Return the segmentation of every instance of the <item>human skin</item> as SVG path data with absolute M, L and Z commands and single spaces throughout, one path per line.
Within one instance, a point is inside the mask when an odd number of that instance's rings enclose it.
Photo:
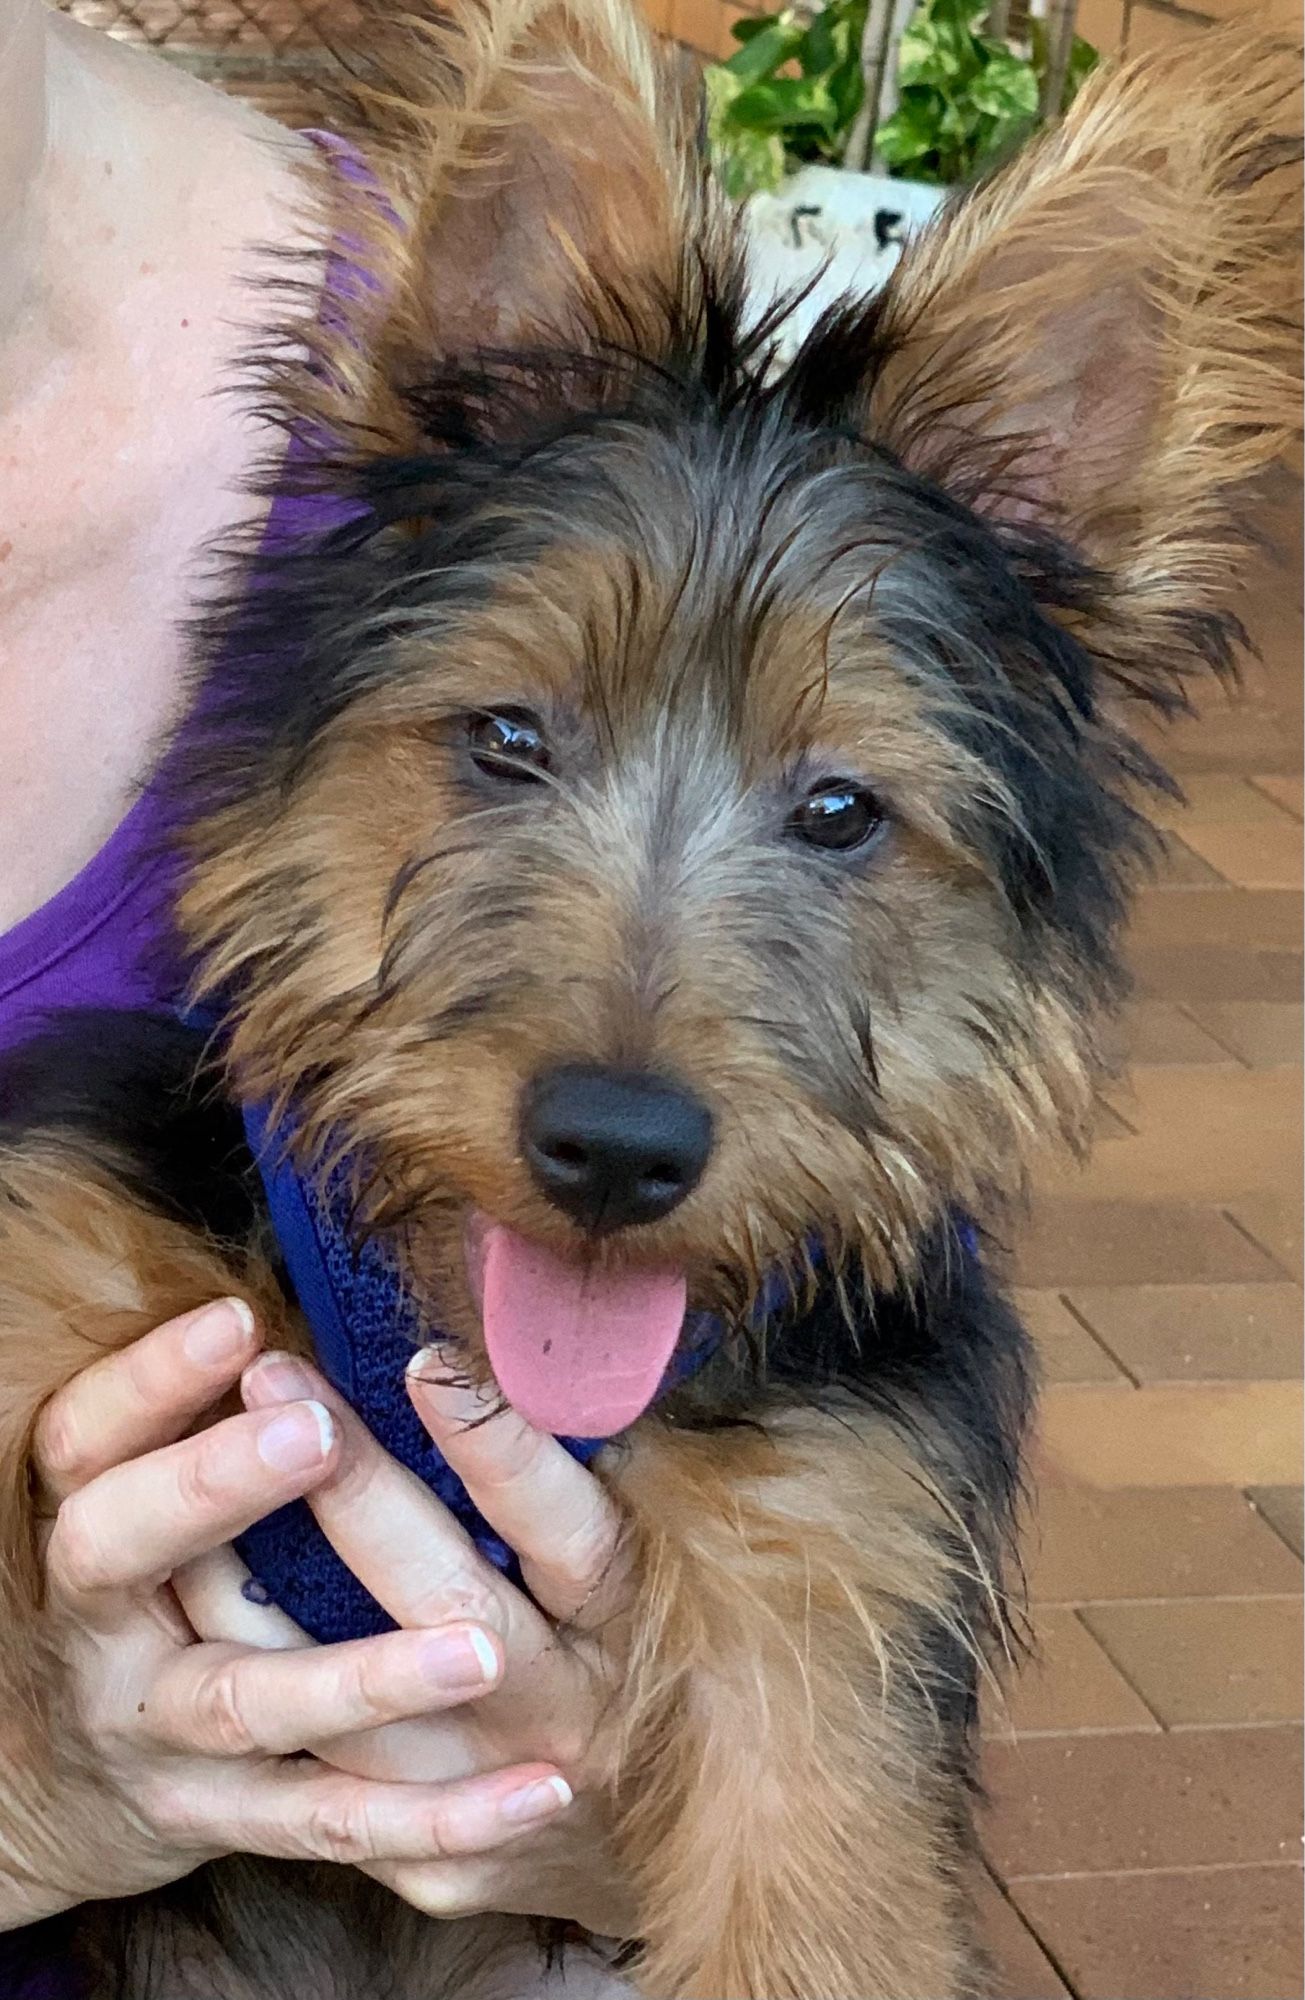
M 620 1606 L 619 1522 L 602 1487 L 559 1446 L 507 1411 L 469 1425 L 468 1391 L 445 1385 L 420 1361 L 408 1382 L 417 1412 L 492 1523 L 520 1549 L 533 1603 L 481 1560 L 441 1504 L 378 1448 L 318 1374 L 287 1355 L 265 1354 L 247 1308 L 221 1300 L 92 1365 L 47 1407 L 34 1444 L 46 1520 L 46 1595 L 66 1682 L 52 1712 L 62 1739 L 53 1763 L 12 1727 L 0 1735 L 0 1930 L 33 1920 L 91 1896 L 127 1895 L 162 1884 L 229 1850 L 355 1862 L 432 1915 L 492 1911 L 572 1916 L 598 1932 L 625 1930 L 629 1914 L 608 1860 L 596 1747 L 609 1690 L 601 1641 Z M 230 1539 L 252 1520 L 303 1494 L 342 1553 L 401 1624 L 397 1633 L 334 1647 L 315 1647 L 277 1610 L 249 1602 Z M 247 1412 L 194 1433 L 195 1418 L 239 1384 Z M 568 1621 L 568 1643 L 557 1644 L 551 1619 Z
M 251 241 L 303 242 L 295 216 L 294 156 L 302 143 L 207 88 L 30 0 L 0 0 L 0 704 L 6 749 L 5 785 L 0 790 L 0 930 L 46 901 L 89 859 L 121 819 L 177 711 L 183 657 L 179 620 L 192 597 L 203 543 L 255 509 L 240 489 L 263 438 L 240 397 L 213 394 L 230 373 L 258 297 L 249 287 Z

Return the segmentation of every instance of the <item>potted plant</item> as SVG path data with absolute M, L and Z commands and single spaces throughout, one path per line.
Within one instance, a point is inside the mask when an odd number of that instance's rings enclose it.
M 821 7 L 790 4 L 777 13 L 739 20 L 732 31 L 740 47 L 706 72 L 709 137 L 727 191 L 747 202 L 757 293 L 771 296 L 823 278 L 790 331 L 797 334 L 831 292 L 872 288 L 891 270 L 906 232 L 926 220 L 952 186 L 963 185 L 1021 142 L 1040 120 L 1060 115 L 1098 56 L 1074 31 L 1074 0 L 1051 0 L 1045 18 L 1031 18 L 1022 36 L 1013 36 L 1002 0 L 829 0 Z

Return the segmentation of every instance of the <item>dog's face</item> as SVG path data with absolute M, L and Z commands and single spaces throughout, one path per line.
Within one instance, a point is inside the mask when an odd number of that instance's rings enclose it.
M 293 1090 L 309 1145 L 330 1136 L 372 1167 L 366 1213 L 404 1229 L 405 1254 L 442 1325 L 485 1345 L 500 1386 L 533 1419 L 555 1430 L 603 1435 L 630 1422 L 657 1389 L 689 1303 L 743 1319 L 768 1271 L 798 1266 L 812 1243 L 890 1278 L 941 1211 L 1011 1190 L 1032 1141 L 1080 1121 L 1092 1080 L 1091 1017 L 1113 982 L 1115 932 L 1142 825 L 1126 796 L 1138 760 L 1101 705 L 1102 655 L 1129 674 L 1117 583 L 1094 568 L 1129 508 L 1117 490 L 1105 510 L 1056 426 L 1098 368 L 1131 365 L 1136 332 L 1077 327 L 1053 423 L 1032 420 L 1058 375 L 1025 380 L 977 433 L 955 415 L 979 390 L 950 382 L 924 447 L 913 436 L 920 378 L 966 367 L 965 316 L 949 296 L 920 329 L 909 266 L 888 305 L 854 310 L 821 326 L 785 378 L 767 382 L 739 328 L 729 256 L 712 235 L 715 272 L 671 241 L 673 271 L 641 353 L 600 336 L 565 364 L 562 350 L 450 366 L 411 403 L 409 450 L 359 466 L 367 521 L 266 590 L 258 615 L 302 647 L 261 743 L 261 778 L 200 828 L 204 861 L 186 905 L 215 981 L 240 993 L 236 1064 L 249 1089 Z M 1143 648 L 1219 632 L 1135 583 Z M 1155 388 L 1130 377 L 1082 456 L 1113 450 Z M 991 279 L 968 280 L 976 336 L 992 323 Z M 1062 514 L 1079 498 L 1083 532 L 1053 531 L 1049 478 Z M 1020 351 L 1005 323 L 977 383 Z M 914 279 L 936 295 L 945 248 Z

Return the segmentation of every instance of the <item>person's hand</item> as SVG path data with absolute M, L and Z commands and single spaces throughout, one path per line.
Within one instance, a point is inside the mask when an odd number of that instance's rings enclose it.
M 619 1660 L 628 1586 L 618 1511 L 604 1486 L 552 1439 L 451 1382 L 436 1357 L 419 1356 L 408 1374 L 409 1393 L 427 1429 L 491 1525 L 518 1554 L 533 1603 L 481 1557 L 463 1530 L 420 1482 L 386 1454 L 316 1370 L 290 1356 L 260 1357 L 243 1378 L 246 1405 L 258 1413 L 313 1397 L 329 1407 L 340 1433 L 340 1452 L 308 1501 L 337 1552 L 400 1626 L 411 1630 L 468 1620 L 492 1642 L 498 1670 L 495 1687 L 473 1704 L 314 1745 L 317 1753 L 343 1769 L 375 1779 L 404 1776 L 444 1784 L 537 1759 L 560 1770 L 576 1797 L 564 1811 L 549 1813 L 527 1840 L 436 1860 L 372 1862 L 368 1870 L 426 1912 L 448 1917 L 486 1910 L 569 1918 L 602 1935 L 629 1935 L 635 1926 L 629 1896 L 612 1852 L 608 1785 L 611 1712 L 619 1699 Z M 187 1572 L 180 1586 L 191 1618 L 204 1632 L 269 1646 L 303 1646 L 305 1637 L 282 1612 L 250 1603 L 240 1587 L 245 1572 L 228 1552 Z
M 254 1520 L 345 1470 L 336 1421 L 320 1404 L 300 1399 L 238 1415 L 189 1437 L 190 1426 L 234 1385 L 259 1348 L 249 1309 L 227 1300 L 181 1318 L 88 1368 L 45 1407 L 34 1444 L 44 1514 L 46 1700 L 0 1716 L 0 1929 L 11 1928 L 87 1899 L 135 1894 L 186 1874 L 202 1860 L 232 1851 L 400 1867 L 485 1850 L 522 1832 L 510 1802 L 556 1777 L 551 1763 L 471 1774 L 355 1773 L 297 1754 L 343 1737 L 474 1699 L 488 1688 L 498 1656 L 470 1621 L 459 1615 L 352 1645 L 274 1652 L 237 1642 L 198 1643 L 168 1583 L 177 1567 L 226 1543 Z

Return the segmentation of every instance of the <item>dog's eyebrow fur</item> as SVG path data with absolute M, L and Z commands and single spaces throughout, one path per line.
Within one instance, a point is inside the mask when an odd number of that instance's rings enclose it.
M 1095 658 L 1066 621 L 1090 616 L 1107 583 L 1050 532 L 988 523 L 845 426 L 793 419 L 790 377 L 758 378 L 751 336 L 739 328 L 734 361 L 709 383 L 693 366 L 687 332 L 673 359 L 581 354 L 553 376 L 538 356 L 484 356 L 414 390 L 425 450 L 341 467 L 339 477 L 366 512 L 358 524 L 272 562 L 260 554 L 255 589 L 239 593 L 215 640 L 228 659 L 207 725 L 178 768 L 183 795 L 215 811 L 243 790 L 250 758 L 293 775 L 329 725 L 371 689 L 430 674 L 428 661 L 503 590 L 547 586 L 550 558 L 559 546 L 615 579 L 601 639 L 584 642 L 590 701 L 619 707 L 621 671 L 643 675 L 641 606 L 699 626 L 680 694 L 708 694 L 724 718 L 743 711 L 759 635 L 837 559 L 866 606 L 844 605 L 839 630 L 860 623 L 907 671 L 933 721 L 971 761 L 976 781 L 951 807 L 956 835 L 996 871 L 1014 908 L 1041 911 L 1071 939 L 1119 899 L 1103 857 L 1144 851 L 1144 825 L 1109 772 L 1161 782 L 1139 748 L 1101 722 Z M 581 410 L 552 408 L 558 379 L 588 398 Z M 876 550 L 873 591 L 856 578 L 861 548 Z M 805 347 L 794 364 L 805 409 L 810 357 Z M 679 576 L 671 594 L 644 579 L 661 569 Z M 1213 625 L 1211 642 L 1221 663 L 1228 636 Z M 809 347 L 845 333 L 817 326 Z M 661 680 L 655 699 L 674 702 L 677 688 Z

